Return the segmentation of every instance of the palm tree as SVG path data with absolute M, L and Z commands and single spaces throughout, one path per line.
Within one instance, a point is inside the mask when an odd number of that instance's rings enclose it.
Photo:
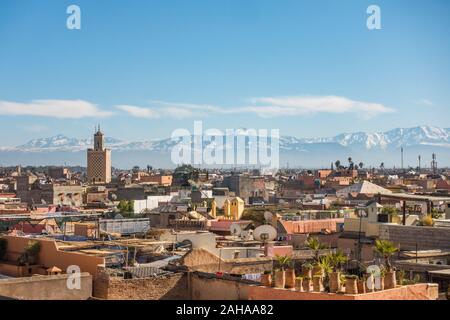
M 384 170 L 385 164 L 384 166 L 384 162 L 383 161 L 380 165 L 380 169 L 383 170 Z
M 337 250 L 337 251 L 330 254 L 329 253 L 329 258 L 331 263 L 332 269 L 333 267 L 333 272 L 337 272 L 341 267 L 342 265 L 348 261 L 348 257 L 340 250 Z
M 333 263 L 330 254 L 319 259 L 318 266 L 320 266 L 323 271 L 324 271 L 325 275 L 329 274 L 330 273 L 333 271 Z
M 393 254 L 399 250 L 393 243 L 387 240 L 383 240 L 377 239 L 375 243 L 375 251 L 381 255 L 385 260 L 385 265 L 388 272 L 390 272 L 392 268 L 391 264 L 390 259 Z
M 321 243 L 318 238 L 314 237 L 309 237 L 306 242 L 306 246 L 310 249 L 314 251 L 314 259 L 316 263 L 319 263 L 319 251 L 327 248 L 325 244 Z
M 364 165 L 364 163 L 363 162 L 359 162 L 359 168 L 361 168 L 362 169 Z
M 336 160 L 335 162 L 336 170 L 339 170 L 340 168 L 341 163 L 340 160 Z
M 288 267 L 291 265 L 291 258 L 287 256 L 282 256 L 276 255 L 276 258 L 279 266 L 283 271 Z

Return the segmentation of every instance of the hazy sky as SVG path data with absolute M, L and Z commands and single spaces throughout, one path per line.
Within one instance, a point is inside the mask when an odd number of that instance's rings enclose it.
M 450 105 L 450 1 L 378 0 L 310 0 L 160 0 L 156 1 L 54 0 L 25 1 L 1 0 L 0 5 L 0 130 L 3 145 L 17 145 L 36 137 L 45 137 L 60 133 L 75 137 L 86 137 L 92 134 L 94 125 L 100 123 L 107 136 L 131 140 L 169 137 L 175 128 L 192 129 L 194 120 L 203 120 L 205 128 L 279 128 L 281 135 L 293 135 L 298 137 L 329 136 L 343 132 L 364 131 L 382 131 L 398 127 L 425 125 L 449 127 Z M 70 30 L 66 28 L 67 6 L 75 4 L 81 8 L 81 30 Z M 376 3 L 381 9 L 381 30 L 370 30 L 366 27 L 367 7 Z

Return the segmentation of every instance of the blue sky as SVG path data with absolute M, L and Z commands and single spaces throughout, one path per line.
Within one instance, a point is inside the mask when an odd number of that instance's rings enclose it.
M 46 0 L 24 1 L 2 0 L 0 4 L 0 131 L 5 145 L 17 145 L 36 137 L 45 137 L 60 133 L 75 137 L 88 137 L 99 122 L 107 135 L 128 140 L 139 140 L 168 137 L 175 128 L 192 129 L 194 120 L 203 120 L 205 128 L 279 128 L 281 135 L 293 135 L 298 137 L 329 136 L 343 132 L 364 131 L 382 131 L 394 128 L 427 125 L 447 127 L 450 114 L 450 2 L 446 0 L 347 1 L 333 0 L 308 1 L 292 0 L 190 0 L 126 1 L 86 0 L 56 1 Z M 367 6 L 377 4 L 381 9 L 382 30 L 369 31 L 366 26 Z M 67 30 L 66 25 L 66 9 L 71 3 L 81 7 L 81 30 Z

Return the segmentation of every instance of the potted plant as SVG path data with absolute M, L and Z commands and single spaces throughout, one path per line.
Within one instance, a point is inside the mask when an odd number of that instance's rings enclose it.
M 358 276 L 354 275 L 348 275 L 346 276 L 345 287 L 345 293 L 348 294 L 358 294 L 358 290 L 357 285 Z
M 380 291 L 384 290 L 385 288 L 385 281 L 386 269 L 383 267 L 380 268 L 380 275 L 377 280 L 376 278 L 375 280 L 376 284 L 379 284 L 376 287 L 377 290 Z
M 315 275 L 319 275 L 322 277 L 321 282 L 321 283 L 323 287 L 322 289 L 324 289 L 329 292 L 330 290 L 330 274 L 333 270 L 333 267 L 330 255 L 323 256 L 325 257 L 320 258 L 318 265 L 320 266 L 322 272 Z
M 320 250 L 326 249 L 327 248 L 325 244 L 321 243 L 318 238 L 314 237 L 309 237 L 306 241 L 306 246 L 310 249 L 314 251 L 314 260 L 316 264 L 319 262 L 319 258 Z
M 276 257 L 279 268 L 275 271 L 275 287 L 280 288 L 285 288 L 286 282 L 286 274 L 285 270 L 291 261 L 291 259 L 287 256 L 279 256 L 277 255 Z
M 381 240 L 377 239 L 375 243 L 375 251 L 383 257 L 385 261 L 385 285 L 386 289 L 396 288 L 396 276 L 395 272 L 392 267 L 390 259 L 393 254 L 399 250 L 392 242 L 385 240 Z
M 304 277 L 303 280 L 302 284 L 303 288 L 303 291 L 306 292 L 310 292 L 311 288 L 311 278 L 309 277 Z
M 295 289 L 298 291 L 302 292 L 303 290 L 303 277 L 299 276 L 297 278 L 296 276 L 295 283 Z
M 367 293 L 366 292 L 366 280 L 364 276 L 362 279 L 358 279 L 357 282 L 357 289 L 359 294 Z
M 340 283 L 339 287 L 338 292 L 344 292 L 345 290 L 346 275 L 341 273 L 339 276 L 339 281 Z
M 365 277 L 366 281 L 366 284 L 367 292 L 371 292 L 375 291 L 375 276 L 374 278 L 375 271 L 371 271 L 370 273 L 366 273 Z
M 345 256 L 341 250 L 337 250 L 337 251 L 330 254 L 329 257 L 332 268 L 332 272 L 330 272 L 329 277 L 329 283 L 330 291 L 331 293 L 335 293 L 339 291 L 341 285 L 340 276 L 340 270 L 342 265 L 348 260 L 347 256 Z
M 271 286 L 272 284 L 272 272 L 267 270 L 262 274 L 261 275 L 261 285 L 264 286 Z
M 405 277 L 406 273 L 405 270 L 399 270 L 400 271 L 397 271 L 398 282 L 401 286 L 402 284 L 403 286 Z
M 310 263 L 308 262 L 302 265 L 302 276 L 305 277 L 312 278 L 312 273 L 313 265 Z
M 295 271 L 293 267 L 292 266 L 292 261 L 290 257 L 286 256 L 277 256 L 277 260 L 279 267 L 283 270 L 285 279 L 285 287 L 288 288 L 294 288 L 295 286 Z
M 313 291 L 317 292 L 321 292 L 323 289 L 322 275 L 321 274 L 317 274 L 313 276 Z
M 295 272 L 294 268 L 288 267 L 285 271 L 285 287 L 288 288 L 294 288 L 295 286 Z
M 274 274 L 274 286 L 277 288 L 284 288 L 285 286 L 285 271 L 279 268 L 276 268 Z

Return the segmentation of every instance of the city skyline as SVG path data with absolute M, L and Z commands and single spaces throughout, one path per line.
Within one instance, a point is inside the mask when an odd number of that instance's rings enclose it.
M 57 4 L 48 1 L 23 3 L 5 1 L 0 6 L 0 40 L 5 49 L 0 51 L 0 133 L 9 137 L 7 146 L 15 146 L 37 137 L 44 137 L 59 133 L 72 137 L 84 137 L 98 122 L 111 135 L 129 141 L 168 137 L 175 128 L 191 127 L 194 120 L 203 120 L 205 127 L 226 128 L 279 128 L 281 135 L 303 138 L 332 136 L 345 132 L 376 132 L 425 125 L 447 128 L 450 75 L 448 57 L 450 46 L 444 41 L 450 26 L 448 15 L 450 5 L 444 0 L 427 4 L 416 1 L 376 1 L 381 10 L 382 30 L 368 30 L 366 26 L 368 0 L 353 4 L 325 0 L 318 4 L 301 1 L 282 1 L 275 4 L 268 1 L 218 2 L 213 5 L 206 1 L 165 3 L 154 1 L 147 3 L 131 2 L 126 5 L 117 3 L 77 1 L 82 13 L 82 30 L 67 30 L 66 25 L 68 0 Z

